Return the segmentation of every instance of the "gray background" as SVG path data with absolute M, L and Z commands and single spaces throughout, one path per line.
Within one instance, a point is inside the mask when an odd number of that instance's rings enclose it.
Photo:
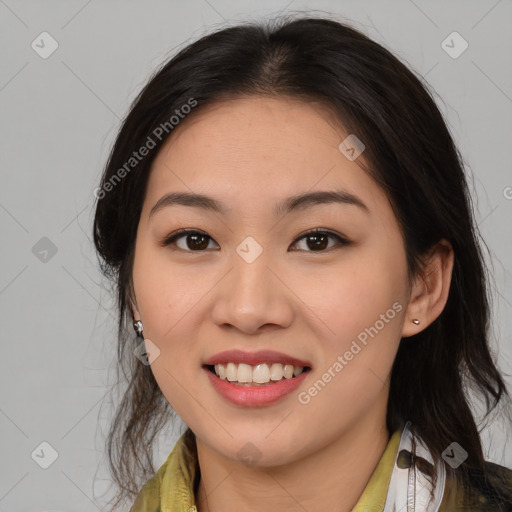
M 499 365 L 506 373 L 512 373 L 511 327 L 512 181 L 510 162 L 512 111 L 512 4 L 511 0 L 409 1 L 238 1 L 232 0 L 152 1 L 32 1 L 0 0 L 0 46 L 1 172 L 0 204 L 1 248 L 0 304 L 3 356 L 0 360 L 0 511 L 52 510 L 81 511 L 103 510 L 101 494 L 108 489 L 109 477 L 105 463 L 103 445 L 111 409 L 106 385 L 113 380 L 112 359 L 114 355 L 115 325 L 113 302 L 98 270 L 91 239 L 93 193 L 117 130 L 129 104 L 158 64 L 189 42 L 221 26 L 280 12 L 325 12 L 346 19 L 392 51 L 428 80 L 466 161 L 480 229 L 492 253 L 491 263 L 495 277 L 493 327 Z M 483 433 L 488 459 L 512 467 L 512 449 L 505 442 L 502 422 L 494 422 Z M 469 48 L 456 59 L 447 54 L 441 43 L 455 30 L 468 42 Z M 30 45 L 45 30 L 59 43 L 56 51 L 44 60 Z M 157 464 L 163 463 L 183 426 L 178 424 L 162 436 Z M 47 470 L 35 463 L 43 441 L 54 447 L 59 456 Z

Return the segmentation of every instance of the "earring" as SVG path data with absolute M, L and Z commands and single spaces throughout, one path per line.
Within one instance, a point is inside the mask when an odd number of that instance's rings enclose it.
M 412 322 L 416 325 L 420 324 L 420 320 L 418 319 L 412 319 Z
M 143 325 L 141 321 L 140 320 L 136 320 L 138 321 L 133 322 L 133 326 L 136 333 L 138 337 L 143 338 Z

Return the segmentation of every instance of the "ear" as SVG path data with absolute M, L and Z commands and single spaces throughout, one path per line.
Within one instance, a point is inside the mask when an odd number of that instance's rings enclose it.
M 402 337 L 409 337 L 422 331 L 440 315 L 446 304 L 448 297 L 453 269 L 454 257 L 453 248 L 447 240 L 443 239 L 434 245 L 424 261 L 424 276 L 419 276 L 412 285 L 411 296 L 405 315 L 405 322 L 402 331 Z M 421 322 L 417 325 L 412 322 L 413 319 L 417 319 Z

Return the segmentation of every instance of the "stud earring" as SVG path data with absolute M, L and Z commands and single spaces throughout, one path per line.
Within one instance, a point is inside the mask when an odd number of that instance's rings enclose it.
M 412 322 L 416 325 L 420 324 L 420 320 L 418 319 L 412 319 Z
M 140 320 L 136 320 L 138 321 L 133 322 L 133 326 L 136 333 L 138 337 L 143 338 L 143 325 L 141 321 Z

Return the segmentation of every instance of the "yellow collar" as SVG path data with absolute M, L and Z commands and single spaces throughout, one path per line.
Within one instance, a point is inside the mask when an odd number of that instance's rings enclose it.
M 196 512 L 195 501 L 195 492 L 197 488 L 199 473 L 195 437 L 191 430 L 188 430 L 180 437 L 167 459 L 154 476 L 145 484 L 129 512 Z M 382 512 L 385 503 L 392 471 L 396 457 L 402 431 L 395 431 L 391 437 L 385 450 L 360 498 L 352 512 Z

